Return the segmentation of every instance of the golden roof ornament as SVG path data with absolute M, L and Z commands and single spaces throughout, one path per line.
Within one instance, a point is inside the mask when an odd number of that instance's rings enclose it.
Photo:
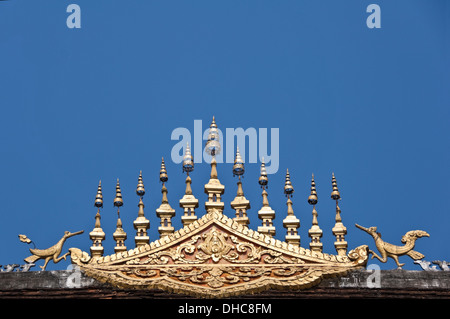
M 285 237 L 286 242 L 293 245 L 300 246 L 300 237 L 297 230 L 300 226 L 300 222 L 298 218 L 294 214 L 291 197 L 294 192 L 294 189 L 290 180 L 290 175 L 288 170 L 287 170 L 285 182 L 284 192 L 287 198 L 287 215 L 283 222 L 283 226 L 287 229 L 287 233 Z
M 162 201 L 160 206 L 156 210 L 157 217 L 161 219 L 161 225 L 157 228 L 161 238 L 168 235 L 172 234 L 174 231 L 174 227 L 172 226 L 172 222 L 171 218 L 175 216 L 175 211 L 170 205 L 167 196 L 168 191 L 165 184 L 168 180 L 168 177 L 164 160 L 164 158 L 162 158 L 160 173 L 160 182 L 162 182 L 162 190 L 161 188 L 162 196 Z
M 127 235 L 125 231 L 123 230 L 122 226 L 122 222 L 120 216 L 120 207 L 123 206 L 123 201 L 120 186 L 119 179 L 117 179 L 116 190 L 116 196 L 114 200 L 114 206 L 117 207 L 117 213 L 118 217 L 115 232 L 113 233 L 113 237 L 116 243 L 116 247 L 115 245 L 114 250 L 116 253 L 126 251 L 127 249 L 125 245 L 125 240 L 127 239 Z
M 215 120 L 214 115 L 210 127 L 209 132 L 205 148 L 205 152 L 210 155 L 214 157 L 214 156 L 219 154 L 221 150 L 221 146 L 220 144 L 218 128 L 215 122 Z
M 318 221 L 318 214 L 315 206 L 318 202 L 318 198 L 316 190 L 314 178 L 314 174 L 312 174 L 311 187 L 311 193 L 308 199 L 308 203 L 314 207 L 312 213 L 313 217 L 312 221 L 312 225 L 308 232 L 309 237 L 311 238 L 310 247 L 311 251 L 322 252 L 323 248 L 323 244 L 320 242 L 323 232 L 319 226 Z
M 141 170 L 138 179 L 138 185 L 137 183 L 136 193 L 139 197 L 138 210 L 138 217 L 134 220 L 133 225 L 136 230 L 135 243 L 137 247 L 143 246 L 149 243 L 149 237 L 147 231 L 150 226 L 150 221 L 145 217 L 144 212 L 144 208 L 143 197 L 145 194 L 145 190 L 142 176 L 142 172 Z
M 275 236 L 276 232 L 276 228 L 273 225 L 273 220 L 275 217 L 275 211 L 269 206 L 268 195 L 266 189 L 268 186 L 268 181 L 267 174 L 264 161 L 264 158 L 262 158 L 261 167 L 261 173 L 260 177 L 258 181 L 259 184 L 263 190 L 262 195 L 263 199 L 263 203 L 262 207 L 258 212 L 258 216 L 262 221 L 262 226 L 258 226 L 258 232 L 265 234 L 269 236 Z
M 102 242 L 105 238 L 105 234 L 101 226 L 100 220 L 101 218 L 100 214 L 100 210 L 103 206 L 103 201 L 101 181 L 100 179 L 97 192 L 94 204 L 95 207 L 97 207 L 97 212 L 95 218 L 95 225 L 93 230 L 89 234 L 90 238 L 93 242 L 90 248 L 91 256 L 94 257 L 99 257 L 103 256 L 104 250 L 104 246 L 103 248 Z
M 164 183 L 163 184 L 168 181 L 168 177 L 164 160 L 163 156 L 162 159 L 160 171 L 160 182 Z
M 194 165 L 193 158 L 190 151 L 189 144 L 187 144 L 183 162 L 183 172 L 186 172 L 187 175 L 185 183 L 186 183 L 186 188 L 185 193 L 183 197 L 179 202 L 182 209 L 183 207 L 183 215 L 181 218 L 183 226 L 186 226 L 198 219 L 195 213 L 195 209 L 198 208 L 198 199 L 196 199 L 192 192 L 191 183 L 192 182 L 189 173 L 194 170 Z
M 224 193 L 225 188 L 220 182 L 218 178 L 216 157 L 214 156 L 219 154 L 221 149 L 219 138 L 218 129 L 213 116 L 213 120 L 210 127 L 209 132 L 208 139 L 205 146 L 205 152 L 212 156 L 211 164 L 211 168 L 210 179 L 204 188 L 204 192 L 208 195 L 208 199 L 205 203 L 205 208 L 208 213 L 213 209 L 223 212 L 224 208 L 224 204 L 221 200 L 221 197 Z
M 235 210 L 235 216 L 233 219 L 238 223 L 247 226 L 250 222 L 247 214 L 247 210 L 250 209 L 250 202 L 245 198 L 244 193 L 242 186 L 241 177 L 245 173 L 244 163 L 239 152 L 239 148 L 237 148 L 233 169 L 233 176 L 238 176 L 238 182 L 237 195 L 231 203 L 231 207 Z
M 348 245 L 344 238 L 347 233 L 347 228 L 343 225 L 341 217 L 341 211 L 338 202 L 341 198 L 338 189 L 337 182 L 333 172 L 332 175 L 332 187 L 333 189 L 331 194 L 331 198 L 336 201 L 336 210 L 335 225 L 332 229 L 333 234 L 336 236 L 336 240 L 334 244 L 337 252 L 341 256 L 345 256 L 347 253 L 347 249 Z
M 191 151 L 189 145 L 189 143 L 187 143 L 187 144 L 184 157 L 183 158 L 183 172 L 184 172 L 188 173 L 187 174 L 188 177 L 190 175 L 188 174 L 194 170 L 194 165 L 193 156 L 191 155 Z
M 71 248 L 68 252 L 61 256 L 58 256 L 61 254 L 63 246 L 66 240 L 71 237 L 77 235 L 81 234 L 84 232 L 83 230 L 72 233 L 68 231 L 65 231 L 63 237 L 54 245 L 46 249 L 40 249 L 34 248 L 29 250 L 32 255 L 23 260 L 28 264 L 32 264 L 41 259 L 45 259 L 44 265 L 39 267 L 44 271 L 48 263 L 48 262 L 52 261 L 56 264 L 63 259 L 66 260 L 66 257 L 71 254 Z M 34 243 L 25 235 L 19 235 L 20 241 L 27 243 Z M 84 254 L 87 255 L 87 253 Z
M 94 204 L 94 206 L 98 208 L 102 208 L 103 206 L 103 199 L 102 192 L 101 181 L 100 179 L 97 192 Z
M 233 167 L 233 178 L 234 176 L 238 176 L 240 181 L 241 176 L 245 173 L 244 163 L 241 157 L 238 146 L 237 149 Z
M 294 192 L 294 189 L 290 180 L 290 176 L 288 168 L 287 170 L 285 180 L 284 192 L 287 198 L 290 198 Z
M 136 194 L 141 198 L 145 195 L 145 190 L 143 182 L 142 173 L 142 171 L 141 170 L 138 178 L 138 182 L 136 190 Z
M 265 187 L 266 189 L 268 184 L 267 172 L 265 166 L 264 157 L 262 157 L 261 164 L 260 172 L 260 176 L 258 182 L 261 187 L 264 191 Z
M 357 224 L 355 224 L 356 227 L 366 232 L 373 237 L 376 246 L 381 256 L 379 256 L 373 251 L 369 249 L 369 253 L 373 254 L 372 259 L 375 258 L 384 263 L 387 262 L 388 257 L 392 258 L 397 265 L 398 269 L 402 269 L 403 263 L 399 263 L 398 257 L 406 255 L 416 261 L 424 258 L 425 257 L 422 253 L 412 250 L 415 246 L 415 242 L 418 238 L 431 236 L 426 232 L 422 230 L 417 230 L 409 231 L 403 236 L 401 240 L 404 245 L 400 246 L 395 245 L 385 242 L 381 238 L 381 234 L 377 232 L 377 227 L 372 227 L 366 228 Z
M 235 218 L 228 218 L 224 212 L 223 194 L 225 188 L 218 180 L 216 156 L 221 150 L 217 125 L 213 117 L 204 151 L 212 156 L 210 178 L 205 187 L 205 192 L 208 196 L 204 214 L 189 222 L 184 217 L 190 208 L 192 213 L 198 204 L 192 194 L 190 174 L 193 170 L 192 156 L 187 146 L 183 160 L 183 172 L 187 172 L 185 197 L 179 202 L 184 211 L 183 227 L 177 230 L 171 225 L 175 212 L 168 203 L 166 183 L 169 179 L 163 158 L 159 177 L 162 184 L 162 204 L 156 211 L 162 225 L 158 228 L 160 238 L 142 244 L 136 240 L 136 247 L 129 250 L 121 249 L 110 255 L 101 255 L 92 250 L 91 255 L 76 248 L 69 249 L 72 261 L 87 275 L 120 288 L 135 289 L 161 289 L 168 292 L 184 294 L 204 298 L 220 298 L 260 292 L 269 289 L 304 289 L 319 284 L 324 277 L 341 276 L 353 270 L 366 267 L 370 252 L 383 263 L 390 257 L 397 261 L 399 256 L 406 255 L 414 259 L 421 259 L 423 255 L 413 250 L 415 239 L 429 235 L 422 231 L 407 232 L 402 239 L 404 246 L 395 246 L 381 241 L 375 227 L 366 228 L 359 227 L 374 237 L 379 256 L 363 244 L 348 252 L 345 237 L 347 230 L 343 224 L 338 202 L 341 198 L 336 179 L 333 173 L 331 198 L 336 201 L 335 224 L 332 231 L 336 237 L 335 246 L 337 253 L 329 254 L 323 251 L 321 240 L 322 231 L 319 227 L 316 206 L 318 198 L 313 174 L 311 181 L 311 193 L 308 198 L 308 203 L 313 206 L 312 215 L 312 226 L 308 232 L 311 242 L 308 250 L 286 237 L 286 241 L 276 240 L 273 222 L 276 213 L 269 205 L 267 189 L 268 177 L 263 158 L 261 162 L 261 172 L 258 182 L 262 189 L 262 207 L 257 213 L 263 224 L 255 230 L 248 227 L 248 223 L 239 220 L 240 209 L 246 210 L 250 208 L 250 202 L 245 199 L 241 179 L 245 171 L 242 159 L 237 151 L 232 173 L 239 177 L 236 197 L 230 204 L 237 214 Z M 283 189 L 287 199 L 287 216 L 282 223 L 289 231 L 297 231 L 297 219 L 294 215 L 292 197 L 294 190 L 288 171 Z M 137 194 L 140 198 L 138 216 L 144 216 L 142 198 L 145 192 L 141 175 L 138 181 Z M 124 204 L 118 183 L 114 206 L 119 208 Z M 99 213 L 103 200 L 99 186 L 95 204 Z M 48 252 L 43 258 L 56 258 Z M 59 246 L 53 251 L 58 259 Z M 23 235 L 21 239 L 27 243 L 29 238 Z M 118 229 L 123 227 L 119 218 Z M 40 256 L 27 258 L 32 261 Z
M 120 186 L 119 179 L 117 179 L 116 188 L 116 196 L 114 200 L 114 206 L 117 207 L 118 207 L 118 213 L 120 207 L 123 206 L 123 201 Z

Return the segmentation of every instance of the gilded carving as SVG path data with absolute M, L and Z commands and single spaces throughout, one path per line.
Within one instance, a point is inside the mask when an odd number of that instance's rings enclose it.
M 87 275 L 119 287 L 147 289 L 160 289 L 200 297 L 217 298 L 261 291 L 266 289 L 289 287 L 296 289 L 306 288 L 319 283 L 323 277 L 344 274 L 349 270 L 364 267 L 368 257 L 368 246 L 361 246 L 351 251 L 348 256 L 331 255 L 312 251 L 280 241 L 252 230 L 236 222 L 212 208 L 208 213 L 198 220 L 171 234 L 144 246 L 127 251 L 99 258 L 87 258 L 87 253 L 75 248 L 71 249 L 72 262 L 78 265 Z
M 410 257 L 414 260 L 419 260 L 424 258 L 426 256 L 412 249 L 415 247 L 415 242 L 418 238 L 431 236 L 426 232 L 421 230 L 417 230 L 409 231 L 403 236 L 401 240 L 404 245 L 400 246 L 394 245 L 386 242 L 381 239 L 381 234 L 377 232 L 377 227 L 372 227 L 366 228 L 357 224 L 356 223 L 356 227 L 366 232 L 374 238 L 375 244 L 381 256 L 381 257 L 377 255 L 374 251 L 370 250 L 368 251 L 373 255 L 372 260 L 374 257 L 384 263 L 387 262 L 388 257 L 393 258 L 400 270 L 404 263 L 399 263 L 398 256 L 406 255 Z

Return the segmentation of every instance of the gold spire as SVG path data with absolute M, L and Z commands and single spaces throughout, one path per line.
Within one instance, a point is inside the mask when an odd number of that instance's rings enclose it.
M 244 172 L 245 172 L 244 163 L 241 157 L 238 146 L 237 149 L 233 167 L 233 177 L 237 175 L 239 177 L 239 181 Z
M 94 206 L 100 208 L 104 207 L 103 206 L 103 199 L 102 192 L 101 179 L 99 182 L 97 193 L 95 200 Z
M 258 212 L 258 216 L 262 221 L 262 226 L 258 226 L 258 232 L 265 234 L 269 236 L 275 236 L 276 230 L 273 224 L 273 220 L 275 217 L 275 211 L 269 206 L 268 195 L 266 190 L 268 183 L 267 173 L 265 167 L 264 158 L 262 158 L 261 167 L 261 173 L 258 182 L 263 190 L 262 194 L 263 200 L 262 208 Z
M 138 210 L 138 216 L 133 223 L 134 227 L 136 230 L 135 243 L 136 247 L 142 246 L 149 243 L 149 237 L 147 231 L 150 226 L 149 220 L 145 218 L 144 212 L 144 208 L 143 197 L 145 194 L 145 190 L 142 176 L 142 172 L 141 170 L 138 179 L 138 185 L 137 183 L 136 193 L 139 197 Z
M 235 216 L 237 217 L 232 218 L 239 224 L 247 226 L 249 223 L 249 219 L 247 215 L 247 210 L 250 209 L 250 202 L 245 198 L 244 193 L 242 186 L 241 177 L 245 173 L 244 163 L 239 152 L 239 148 L 237 148 L 236 155 L 233 168 L 233 176 L 237 176 L 239 177 L 237 185 L 238 185 L 237 191 L 237 195 L 231 203 L 231 207 L 236 211 Z
M 340 194 L 338 190 L 336 178 L 335 177 L 333 172 L 332 175 L 332 187 L 333 189 L 331 194 L 331 198 L 335 200 L 339 200 L 340 198 Z
M 263 190 L 267 187 L 268 181 L 267 174 L 265 166 L 264 157 L 262 157 L 261 165 L 260 176 L 258 182 Z
M 143 182 L 142 173 L 142 171 L 141 170 L 138 178 L 138 182 L 136 192 L 137 195 L 142 198 L 145 194 L 145 190 Z
M 205 151 L 210 155 L 214 157 L 214 156 L 219 154 L 221 150 L 221 145 L 220 145 L 218 128 L 217 127 L 214 116 L 212 122 L 210 126 L 208 137 L 205 147 Z
M 168 177 L 165 165 L 164 159 L 162 156 L 162 159 L 160 171 L 160 181 L 164 184 L 166 181 L 167 183 Z
M 183 172 L 186 172 L 189 177 L 189 173 L 193 171 L 194 169 L 194 163 L 193 158 L 191 154 L 191 149 L 190 151 L 189 143 L 187 143 L 185 154 L 183 160 Z
M 95 200 L 94 206 L 97 207 L 97 212 L 95 218 L 95 225 L 93 230 L 89 233 L 90 239 L 94 242 L 90 248 L 92 258 L 93 257 L 99 257 L 103 256 L 104 249 L 101 242 L 105 239 L 105 234 L 101 227 L 100 221 L 101 217 L 100 214 L 100 210 L 103 206 L 102 188 L 101 183 L 101 179 L 99 182 L 97 193 Z
M 123 201 L 120 186 L 119 179 L 117 179 L 116 190 L 116 196 L 114 200 L 114 206 L 117 207 L 118 207 L 118 213 L 120 207 L 123 206 Z
M 332 177 L 332 185 L 333 189 L 331 194 L 331 198 L 336 200 L 336 215 L 335 219 L 336 223 L 332 230 L 333 234 L 336 236 L 336 240 L 334 244 L 338 255 L 343 256 L 347 255 L 347 248 L 348 246 L 345 240 L 345 236 L 347 232 L 347 228 L 343 225 L 342 220 L 340 215 L 341 211 L 338 205 L 338 201 L 341 199 L 340 194 L 338 190 L 337 183 L 336 179 L 333 172 Z
M 290 198 L 290 195 L 291 197 L 294 191 L 294 189 L 291 183 L 290 179 L 290 175 L 288 170 L 287 168 L 286 178 L 285 176 L 285 181 L 284 192 L 287 198 Z
M 160 206 L 156 211 L 157 215 L 161 220 L 161 226 L 157 227 L 161 238 L 174 232 L 174 228 L 171 223 L 171 218 L 175 216 L 175 210 L 171 208 L 167 196 L 168 191 L 165 184 L 168 180 L 168 177 L 164 161 L 164 158 L 162 158 L 160 173 L 160 181 L 163 183 L 161 193 L 162 191 L 162 202 Z
M 207 195 L 208 193 L 208 200 L 205 204 L 205 208 L 208 213 L 214 208 L 223 214 L 224 204 L 221 200 L 221 196 L 224 192 L 224 186 L 220 182 L 218 178 L 217 169 L 217 164 L 215 156 L 220 153 L 221 148 L 219 140 L 219 135 L 217 125 L 213 116 L 213 120 L 210 126 L 209 132 L 208 139 L 205 146 L 205 152 L 212 156 L 211 165 L 211 171 L 210 178 L 209 182 L 205 185 L 204 190 Z
M 183 172 L 186 172 L 187 175 L 186 180 L 186 187 L 185 194 L 181 200 L 179 201 L 180 207 L 184 209 L 184 214 L 181 218 L 184 227 L 197 220 L 197 216 L 195 214 L 195 210 L 198 206 L 198 199 L 196 199 L 192 192 L 191 183 L 191 179 L 189 175 L 194 169 L 194 164 L 192 156 L 190 151 L 189 144 L 187 144 L 183 162 Z
M 116 246 L 115 246 L 114 250 L 116 253 L 124 251 L 128 250 L 127 249 L 124 243 L 127 237 L 127 233 L 123 230 L 122 226 L 122 222 L 120 218 L 120 207 L 123 206 L 123 201 L 120 186 L 119 179 L 117 179 L 116 190 L 116 196 L 114 200 L 114 206 L 117 207 L 117 212 L 118 216 L 116 230 L 113 234 L 113 237 L 116 242 Z
M 323 245 L 320 241 L 321 236 L 322 238 L 323 233 L 318 224 L 318 214 L 315 207 L 318 201 L 314 178 L 314 174 L 312 174 L 311 187 L 311 193 L 308 199 L 308 204 L 313 205 L 313 209 L 312 213 L 313 217 L 312 222 L 312 227 L 309 229 L 308 234 L 311 239 L 310 246 L 311 251 L 323 252 Z
M 287 243 L 299 246 L 300 244 L 300 237 L 297 230 L 300 226 L 300 222 L 298 218 L 294 214 L 291 197 L 294 191 L 294 189 L 291 183 L 289 171 L 287 170 L 285 182 L 284 192 L 287 198 L 287 217 L 283 221 L 283 226 L 287 229 L 287 233 L 285 237 Z

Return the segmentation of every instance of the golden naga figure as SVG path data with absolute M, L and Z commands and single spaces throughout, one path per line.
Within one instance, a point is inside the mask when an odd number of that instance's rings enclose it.
M 66 260 L 66 256 L 70 254 L 69 252 L 60 257 L 57 257 L 61 254 L 62 248 L 67 238 L 77 235 L 81 234 L 85 231 L 80 231 L 73 233 L 68 232 L 70 231 L 65 231 L 64 235 L 56 244 L 49 248 L 43 250 L 34 248 L 29 251 L 33 254 L 23 260 L 28 263 L 32 263 L 36 261 L 41 259 L 45 259 L 45 262 L 43 266 L 40 266 L 43 271 L 46 267 L 49 261 L 53 259 L 53 261 L 55 264 L 62 260 L 62 259 Z M 32 241 L 24 235 L 19 235 L 20 241 L 27 243 L 32 243 Z
M 418 252 L 413 250 L 415 242 L 418 238 L 431 236 L 426 232 L 421 230 L 417 230 L 409 231 L 402 237 L 401 242 L 405 244 L 404 246 L 399 246 L 393 245 L 389 243 L 384 242 L 381 238 L 381 234 L 377 232 L 377 227 L 372 227 L 366 228 L 357 224 L 355 224 L 356 227 L 368 233 L 374 238 L 376 246 L 381 255 L 381 257 L 371 250 L 368 252 L 373 254 L 372 259 L 375 257 L 383 263 L 387 262 L 387 257 L 391 257 L 396 263 L 400 270 L 404 263 L 400 264 L 398 260 L 398 256 L 407 255 L 414 260 L 419 260 L 424 258 L 425 256 Z

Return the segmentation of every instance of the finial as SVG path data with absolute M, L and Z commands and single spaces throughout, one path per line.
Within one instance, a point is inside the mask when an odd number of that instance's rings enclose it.
M 144 196 L 145 192 L 143 181 L 142 175 L 142 171 L 141 170 L 138 178 L 138 182 L 136 192 L 137 195 L 142 198 Z
M 333 234 L 336 236 L 336 240 L 334 244 L 338 255 L 343 256 L 347 255 L 347 243 L 345 240 L 345 236 L 347 233 L 347 228 L 343 225 L 341 215 L 341 210 L 338 205 L 338 201 L 341 197 L 337 187 L 337 182 L 333 172 L 332 177 L 332 182 L 333 190 L 331 194 L 332 199 L 336 200 L 336 212 L 335 221 L 336 221 L 335 225 L 332 229 Z
M 91 255 L 94 258 L 103 256 L 104 249 L 101 242 L 105 239 L 105 234 L 101 227 L 100 218 L 101 220 L 100 212 L 100 208 L 103 207 L 103 199 L 102 194 L 101 179 L 99 182 L 97 194 L 95 200 L 94 206 L 98 208 L 97 212 L 95 216 L 95 225 L 93 230 L 89 234 L 90 238 L 93 242 L 92 246 L 90 247 Z
M 102 208 L 103 206 L 102 188 L 101 183 L 101 179 L 99 182 L 97 193 L 95 200 L 94 206 L 98 208 Z
M 294 190 L 294 189 L 291 183 L 290 179 L 290 175 L 288 169 L 287 170 L 285 181 L 285 183 L 284 192 L 287 198 L 288 198 L 293 194 Z
M 187 174 L 187 175 L 194 170 L 194 163 L 193 158 L 191 154 L 191 149 L 190 151 L 189 143 L 187 143 L 187 144 L 184 157 L 183 160 L 183 172 L 186 172 Z
M 162 157 L 161 167 L 160 172 L 160 181 L 164 183 L 168 181 L 168 177 L 165 165 L 164 158 Z
M 312 174 L 311 187 L 311 193 L 309 197 L 308 198 L 308 203 L 311 205 L 316 205 L 318 201 L 317 193 L 316 191 L 314 178 L 314 174 Z
M 123 206 L 123 201 L 120 186 L 119 179 L 117 179 L 116 190 L 116 196 L 114 200 L 114 206 L 119 207 Z
M 237 177 L 238 175 L 240 180 L 241 176 L 242 175 L 243 175 L 245 171 L 244 164 L 239 151 L 239 150 L 238 146 L 237 149 L 233 167 L 233 177 L 237 175 Z
M 267 174 L 265 166 L 264 157 L 262 157 L 261 164 L 261 168 L 260 175 L 258 183 L 259 183 L 262 189 L 263 189 L 267 188 L 268 182 Z
M 215 120 L 214 115 L 213 118 L 212 122 L 210 126 L 208 137 L 205 147 L 205 149 L 206 153 L 214 157 L 216 155 L 220 153 L 221 149 L 219 138 L 219 134 Z
M 336 178 L 335 177 L 333 172 L 332 174 L 332 185 L 333 189 L 331 194 L 331 198 L 335 200 L 339 200 L 341 198 L 338 190 Z

